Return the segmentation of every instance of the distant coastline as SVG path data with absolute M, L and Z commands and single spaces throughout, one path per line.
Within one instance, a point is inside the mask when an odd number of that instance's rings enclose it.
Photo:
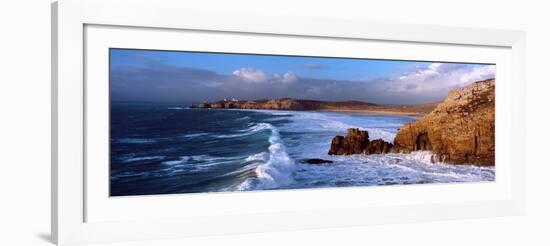
M 409 116 L 422 116 L 432 111 L 440 102 L 410 105 L 381 105 L 373 103 L 358 101 L 325 101 L 285 98 L 262 100 L 247 100 L 227 99 L 209 102 L 205 102 L 198 104 L 191 104 L 189 108 L 212 109 L 252 109 L 275 110 L 313 111 L 321 111 L 347 113 L 362 114 L 404 115 Z

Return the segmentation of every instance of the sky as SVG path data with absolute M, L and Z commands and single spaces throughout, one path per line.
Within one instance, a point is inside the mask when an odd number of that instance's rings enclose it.
M 496 66 L 488 64 L 475 64 L 385 60 L 267 55 L 144 50 L 110 49 L 110 92 L 112 101 L 163 102 L 179 103 L 211 101 L 234 98 L 242 100 L 251 100 L 290 97 L 288 98 L 334 101 L 356 100 L 381 104 L 414 104 L 434 102 L 443 100 L 450 90 L 468 85 L 476 81 L 495 77 Z

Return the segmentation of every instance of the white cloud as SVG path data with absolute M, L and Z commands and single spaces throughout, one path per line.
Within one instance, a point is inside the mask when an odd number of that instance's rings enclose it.
M 490 78 L 494 78 L 495 76 L 496 70 L 496 66 L 494 65 L 489 65 L 487 66 L 477 67 L 469 73 L 465 73 L 459 80 L 463 83 L 469 83 Z
M 453 88 L 466 86 L 474 82 L 490 78 L 494 78 L 495 74 L 495 65 L 478 65 L 474 67 L 462 64 L 444 63 L 432 63 L 425 68 L 416 68 L 409 72 L 402 75 L 390 78 L 385 82 L 380 84 L 386 91 L 398 93 L 427 93 L 437 91 L 447 91 Z
M 262 70 L 250 68 L 241 68 L 232 72 L 233 75 L 238 77 L 244 80 L 252 82 L 262 82 L 267 81 L 268 77 Z
M 296 81 L 299 79 L 297 75 L 290 71 L 282 75 L 278 74 L 274 74 L 271 76 L 267 74 L 263 71 L 259 69 L 249 68 L 241 68 L 232 72 L 233 75 L 238 77 L 243 80 L 251 82 L 264 82 L 269 81 L 276 82 L 291 83 Z
M 298 77 L 292 72 L 288 72 L 286 73 L 282 76 L 282 80 L 281 81 L 286 83 L 290 83 L 294 82 L 298 80 Z
M 427 63 L 421 66 L 411 67 L 409 71 L 391 74 L 385 77 L 357 80 L 324 79 L 303 77 L 291 71 L 278 74 L 270 74 L 256 68 L 241 68 L 228 75 L 202 69 L 174 67 L 161 64 L 147 68 L 135 67 L 128 69 L 120 69 L 113 71 L 113 92 L 118 100 L 128 100 L 177 101 L 183 98 L 190 101 L 217 100 L 224 98 L 254 99 L 287 97 L 337 101 L 346 100 L 358 100 L 383 104 L 404 104 L 433 102 L 442 100 L 451 89 L 465 86 L 473 82 L 495 76 L 495 66 L 442 63 Z M 156 76 L 153 81 L 152 75 Z

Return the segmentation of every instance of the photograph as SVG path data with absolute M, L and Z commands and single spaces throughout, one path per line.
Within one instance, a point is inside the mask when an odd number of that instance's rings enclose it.
M 232 192 L 401 185 L 440 184 L 495 181 L 495 64 L 440 61 L 398 60 L 361 57 L 300 56 L 291 54 L 260 54 L 109 48 L 109 112 L 110 196 L 154 195 L 215 192 Z

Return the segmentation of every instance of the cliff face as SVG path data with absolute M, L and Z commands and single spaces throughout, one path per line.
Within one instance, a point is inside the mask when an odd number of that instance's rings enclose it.
M 268 101 L 262 105 L 261 106 L 262 109 L 283 110 L 304 110 L 308 109 L 304 104 L 292 99 L 288 99 L 284 98 L 286 99 L 273 99 Z M 308 108 L 311 109 L 316 109 L 314 108 Z
M 393 152 L 408 152 L 418 150 L 430 150 L 434 152 L 433 161 L 438 161 L 458 164 L 467 163 L 482 165 L 494 165 L 495 141 L 495 80 L 491 79 L 477 82 L 467 87 L 451 91 L 444 102 L 440 103 L 433 111 L 414 123 L 403 126 L 398 132 L 394 140 Z

